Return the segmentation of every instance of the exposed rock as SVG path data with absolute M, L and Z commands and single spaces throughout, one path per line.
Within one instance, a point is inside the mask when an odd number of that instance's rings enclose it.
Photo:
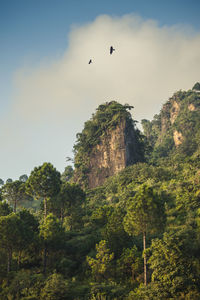
M 91 152 L 89 162 L 88 185 L 89 188 L 93 188 L 97 186 L 102 185 L 106 178 L 116 174 L 127 166 L 132 164 L 136 158 L 134 155 L 134 148 L 136 147 L 134 131 L 128 130 L 126 121 L 124 120 L 112 130 L 108 130 L 101 139 L 101 141 Z
M 191 104 L 188 105 L 188 109 L 191 111 L 195 111 L 196 109 L 195 105 L 191 103 Z
M 173 101 L 172 103 L 172 107 L 170 113 L 170 120 L 171 124 L 173 124 L 177 117 L 179 113 L 180 109 L 180 105 L 177 101 Z
M 176 129 L 173 133 L 174 142 L 176 147 L 177 147 L 182 144 L 182 143 L 184 139 L 184 138 L 181 132 L 178 132 Z
M 150 123 L 146 120 L 142 124 L 145 130 L 144 133 L 147 139 L 153 150 L 153 154 L 152 156 L 155 161 L 158 154 L 165 157 L 174 153 L 181 153 L 184 155 L 191 155 L 195 154 L 198 150 L 200 146 L 199 132 L 200 124 L 200 94 L 195 91 L 200 91 L 200 83 L 196 83 L 192 90 L 184 91 L 181 90 L 174 93 L 174 95 L 165 103 L 161 109 L 159 116 L 158 114 Z M 182 144 L 181 148 L 178 146 Z

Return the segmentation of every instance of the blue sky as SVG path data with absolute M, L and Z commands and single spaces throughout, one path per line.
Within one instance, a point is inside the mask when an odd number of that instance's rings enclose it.
M 43 99 L 47 93 L 43 91 L 37 79 L 42 74 L 55 74 L 62 64 L 67 64 L 67 69 L 72 68 L 72 73 L 75 68 L 72 64 L 73 60 L 77 61 L 75 43 L 81 48 L 85 43 L 84 36 L 94 38 L 95 34 L 90 35 L 94 27 L 99 37 L 101 30 L 106 30 L 103 24 L 108 24 L 111 41 L 117 41 L 114 26 L 120 26 L 135 31 L 134 26 L 144 28 L 147 35 L 151 32 L 152 41 L 148 48 L 154 43 L 154 49 L 160 49 L 159 41 L 165 34 L 165 42 L 169 40 L 169 49 L 171 46 L 170 39 L 182 46 L 179 57 L 184 53 L 183 57 L 189 62 L 183 66 L 181 60 L 179 68 L 191 73 L 191 83 L 187 76 L 174 85 L 169 83 L 169 89 L 164 92 L 152 90 L 152 100 L 154 94 L 160 97 L 160 106 L 175 88 L 191 88 L 191 84 L 194 80 L 199 81 L 199 71 L 196 70 L 199 63 L 199 55 L 193 53 L 198 44 L 200 31 L 200 1 L 196 0 L 187 1 L 181 0 L 142 0 L 138 1 L 130 0 L 117 1 L 63 0 L 54 1 L 50 0 L 0 0 L 0 98 L 1 108 L 0 117 L 3 124 L 0 130 L 2 145 L 0 178 L 5 180 L 9 177 L 16 179 L 21 175 L 25 173 L 29 174 L 32 169 L 46 160 L 50 161 L 62 172 L 66 166 L 65 157 L 70 156 L 76 133 L 82 129 L 83 124 L 91 115 L 97 105 L 102 101 L 107 101 L 107 95 L 102 93 L 106 86 L 106 82 L 99 89 L 101 76 L 98 69 L 94 71 L 97 76 L 97 81 L 93 82 L 94 90 L 93 94 L 86 93 L 85 97 L 94 97 L 95 91 L 99 96 L 98 100 L 91 102 L 84 100 L 82 104 L 80 99 L 76 106 L 67 113 L 69 106 L 74 104 L 69 100 L 66 109 L 66 116 L 70 123 L 65 123 L 60 114 L 54 116 L 52 112 L 56 111 L 57 107 L 52 105 L 52 111 L 45 116 L 32 119 L 19 114 L 24 110 L 24 114 L 28 115 L 25 108 L 26 104 L 22 97 L 27 97 L 27 101 L 34 88 L 40 91 L 35 97 Z M 60 99 L 66 95 L 72 95 L 71 101 L 75 102 L 73 87 L 76 80 L 63 71 L 57 73 L 57 78 L 64 73 L 68 79 L 68 91 L 64 90 Z M 152 102 L 152 108 L 151 116 L 147 113 L 144 117 L 152 118 L 153 114 L 159 112 L 159 105 Z M 75 89 L 80 88 L 82 94 L 88 87 L 88 83 L 84 80 L 84 87 L 80 76 L 80 82 Z M 119 94 L 119 102 L 123 97 L 123 87 L 131 92 L 131 88 L 125 81 Z M 192 55 L 188 58 L 185 49 L 185 45 L 189 46 L 191 37 L 193 48 L 188 48 L 187 53 L 191 51 Z M 38 115 L 45 114 L 46 107 L 38 107 Z M 142 39 L 143 31 L 139 30 L 141 37 L 138 41 L 143 45 L 146 41 Z M 126 15 L 132 15 L 132 21 L 122 19 Z M 128 75 L 130 70 L 128 66 L 121 71 Z M 48 84 L 52 85 L 55 81 L 50 75 Z M 31 138 L 28 144 L 25 143 L 30 132 Z M 133 20 L 136 16 L 141 19 L 133 24 Z M 135 90 L 135 95 L 140 98 L 139 90 Z M 106 14 L 109 18 L 97 18 Z M 87 59 L 96 53 L 88 53 Z M 193 69 L 187 69 L 190 61 Z M 58 106 L 62 106 L 62 101 L 58 99 Z M 60 136 L 56 133 L 61 125 Z M 112 71 L 106 81 L 108 82 L 112 76 Z M 109 90 L 108 95 L 117 96 Z M 56 85 L 61 89 L 60 80 Z M 112 61 L 112 66 L 116 69 L 116 64 Z M 127 94 L 126 102 L 131 102 Z M 138 110 L 138 118 L 143 117 Z M 147 22 L 154 19 L 154 24 Z M 131 32 L 126 40 L 131 39 Z M 117 78 L 112 84 L 117 85 Z M 30 104 L 31 110 L 34 98 Z M 56 94 L 56 87 L 52 92 Z M 99 61 L 104 58 L 99 56 Z M 170 52 L 167 56 L 170 60 Z M 120 64 L 117 70 L 121 70 Z M 44 82 L 42 76 L 40 82 Z M 56 95 L 52 102 L 56 101 Z M 54 67 L 56 72 L 51 71 Z M 119 47 L 123 48 L 119 42 Z M 177 69 L 175 74 L 179 74 Z M 147 56 L 148 52 L 143 54 Z

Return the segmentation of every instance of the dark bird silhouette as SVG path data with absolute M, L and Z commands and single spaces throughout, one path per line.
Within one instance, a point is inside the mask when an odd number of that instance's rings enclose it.
M 88 64 L 91 64 L 92 63 L 92 59 L 90 59 Z
M 116 51 L 115 50 L 112 45 L 110 48 L 110 55 L 114 52 L 112 51 Z

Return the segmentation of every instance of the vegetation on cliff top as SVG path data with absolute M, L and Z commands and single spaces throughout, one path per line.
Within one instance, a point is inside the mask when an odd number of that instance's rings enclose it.
M 79 151 L 84 151 L 88 153 L 92 148 L 92 147 L 96 145 L 100 142 L 100 138 L 109 130 L 115 128 L 120 121 L 125 120 L 129 122 L 130 124 L 134 123 L 134 122 L 129 111 L 134 107 L 127 104 L 123 105 L 115 101 L 111 101 L 101 105 L 96 109 L 96 113 L 92 115 L 92 118 L 86 122 L 85 122 L 83 131 L 77 134 L 77 140 L 74 146 L 74 150 L 75 154 Z

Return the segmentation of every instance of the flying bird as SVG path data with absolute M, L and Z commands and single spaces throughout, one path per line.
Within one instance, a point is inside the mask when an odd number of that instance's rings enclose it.
M 116 51 L 115 50 L 112 45 L 110 48 L 110 55 L 114 52 L 112 51 Z
M 92 63 L 92 59 L 90 59 L 88 64 L 91 64 Z

